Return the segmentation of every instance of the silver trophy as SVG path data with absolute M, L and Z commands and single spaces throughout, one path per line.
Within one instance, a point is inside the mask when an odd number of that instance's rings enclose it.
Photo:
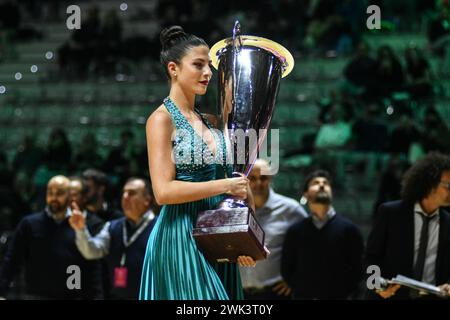
M 264 140 L 271 121 L 281 78 L 289 74 L 293 67 L 294 61 L 292 56 L 287 49 L 277 43 L 267 39 L 254 36 L 240 35 L 240 23 L 236 21 L 233 31 L 233 37 L 218 42 L 211 49 L 210 54 L 213 66 L 218 70 L 218 110 L 219 126 L 223 131 L 227 148 L 227 163 L 232 165 L 233 176 L 248 175 L 258 155 L 259 147 Z M 264 259 L 266 255 L 264 248 L 264 232 L 255 218 L 253 211 L 244 200 L 238 199 L 232 196 L 227 196 L 219 205 L 217 209 L 200 212 L 193 233 L 194 237 L 206 256 L 213 261 L 235 261 L 239 255 L 250 255 L 256 260 Z

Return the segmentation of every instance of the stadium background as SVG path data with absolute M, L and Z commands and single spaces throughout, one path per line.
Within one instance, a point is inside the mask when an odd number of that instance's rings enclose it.
M 282 82 L 271 127 L 280 129 L 280 172 L 273 178 L 274 189 L 299 200 L 304 175 L 316 166 L 329 169 L 334 175 L 335 206 L 340 213 L 354 220 L 367 236 L 376 203 L 398 198 L 401 176 L 408 166 L 425 153 L 434 150 L 449 153 L 450 95 L 450 52 L 447 38 L 450 34 L 449 5 L 447 1 L 392 1 L 275 0 L 229 1 L 185 0 L 123 1 L 107 0 L 70 2 L 53 0 L 29 1 L 0 1 L 0 256 L 8 238 L 21 217 L 43 207 L 47 180 L 55 174 L 76 175 L 90 167 L 102 169 L 108 174 L 111 184 L 109 198 L 118 203 L 121 184 L 130 176 L 148 176 L 144 126 L 146 119 L 168 93 L 168 86 L 158 59 L 160 46 L 158 36 L 162 27 L 178 23 L 188 32 L 204 37 L 210 45 L 229 35 L 234 20 L 239 18 L 244 33 L 265 37 L 280 42 L 292 52 L 296 63 L 293 72 Z M 81 31 L 68 30 L 66 9 L 71 3 L 81 7 Z M 368 30 L 366 9 L 372 3 L 381 8 L 381 30 Z M 197 101 L 201 110 L 214 113 L 216 88 L 212 84 L 207 95 Z

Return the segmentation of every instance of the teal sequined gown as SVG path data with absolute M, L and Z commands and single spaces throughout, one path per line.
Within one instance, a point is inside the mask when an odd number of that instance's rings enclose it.
M 240 276 L 236 264 L 210 264 L 198 248 L 192 234 L 198 212 L 214 208 L 224 197 L 220 195 L 188 203 L 169 205 L 164 205 L 148 241 L 143 267 L 141 282 L 140 295 L 140 300 L 206 300 L 243 299 Z M 173 144 L 173 156 L 176 162 L 176 179 L 181 181 L 198 182 L 225 178 L 225 143 L 223 134 L 212 131 L 216 142 L 216 153 L 215 157 L 206 144 L 196 133 L 190 124 L 171 100 L 167 97 L 163 103 L 171 115 L 176 129 L 176 134 Z M 211 129 L 210 125 L 206 118 L 202 118 L 203 122 Z

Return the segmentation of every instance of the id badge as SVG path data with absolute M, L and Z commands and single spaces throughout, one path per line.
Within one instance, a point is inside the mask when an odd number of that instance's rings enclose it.
M 126 288 L 127 286 L 127 268 L 125 267 L 116 267 L 114 270 L 114 286 L 117 288 Z

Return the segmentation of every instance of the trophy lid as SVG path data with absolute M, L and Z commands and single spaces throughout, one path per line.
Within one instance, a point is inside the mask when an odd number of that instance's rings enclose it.
M 246 35 L 240 35 L 242 46 L 249 46 L 258 47 L 269 51 L 279 58 L 283 63 L 285 68 L 282 74 L 282 78 L 286 77 L 292 70 L 294 66 L 294 60 L 292 55 L 286 48 L 274 41 L 261 37 Z M 212 64 L 217 70 L 219 62 L 219 56 L 222 50 L 224 49 L 232 43 L 232 38 L 228 38 L 220 41 L 213 45 L 210 51 L 210 55 L 212 62 Z

